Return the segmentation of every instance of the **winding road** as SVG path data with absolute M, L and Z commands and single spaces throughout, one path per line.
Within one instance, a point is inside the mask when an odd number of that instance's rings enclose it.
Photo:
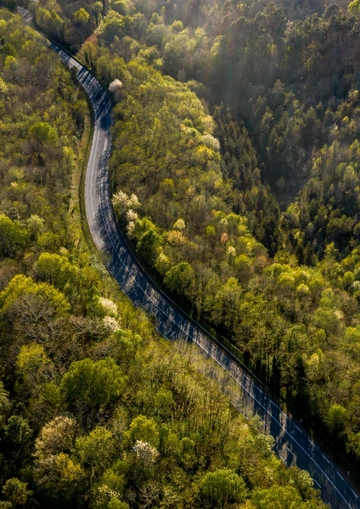
M 103 257 L 108 269 L 121 288 L 134 303 L 154 315 L 156 326 L 161 335 L 170 340 L 183 339 L 195 343 L 207 356 L 211 357 L 230 374 L 239 385 L 239 400 L 259 416 L 265 429 L 274 437 L 276 451 L 286 465 L 296 465 L 308 471 L 314 480 L 315 485 L 321 492 L 322 499 L 336 509 L 360 509 L 360 500 L 349 481 L 323 453 L 301 426 L 286 415 L 261 385 L 242 369 L 231 354 L 191 319 L 182 312 L 145 274 L 128 248 L 127 244 L 117 226 L 111 204 L 109 177 L 109 161 L 111 146 L 112 104 L 109 95 L 93 74 L 55 44 L 51 43 L 52 48 L 69 68 L 75 68 L 79 82 L 84 89 L 91 104 L 94 116 L 94 133 L 87 168 L 85 186 L 85 200 L 87 220 L 96 247 L 103 253 Z

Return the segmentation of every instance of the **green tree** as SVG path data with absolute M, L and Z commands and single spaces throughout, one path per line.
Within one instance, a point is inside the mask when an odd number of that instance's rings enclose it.
M 74 13 L 74 17 L 75 25 L 83 26 L 85 25 L 89 22 L 90 16 L 88 12 L 83 8 L 81 8 Z
M 338 404 L 333 404 L 329 409 L 325 417 L 325 421 L 327 425 L 332 432 L 336 432 L 337 431 L 342 430 L 345 422 L 346 414 L 346 409 L 342 405 Z
M 50 499 L 55 499 L 63 497 L 66 500 L 70 500 L 76 493 L 82 489 L 85 474 L 80 465 L 72 460 L 69 455 L 61 452 L 59 454 L 48 457 L 46 461 L 39 462 L 35 462 L 34 478 L 39 487 L 46 490 Z
M 12 415 L 8 420 L 6 425 L 4 428 L 4 436 L 3 440 L 4 442 L 7 460 L 7 464 L 6 465 L 9 470 L 16 472 L 22 462 L 28 459 L 31 452 L 30 449 L 33 435 L 33 431 L 29 424 L 28 420 L 19 415 Z
M 72 285 L 76 285 L 79 272 L 75 266 L 69 262 L 67 257 L 55 254 L 45 252 L 40 254 L 38 261 L 35 267 L 37 277 L 42 280 L 46 281 L 50 284 L 52 284 L 60 289 L 63 289 L 65 285 L 71 281 Z
M 33 491 L 27 489 L 28 483 L 21 482 L 18 478 L 12 478 L 7 480 L 5 484 L 2 488 L 2 492 L 6 500 L 10 502 L 14 508 L 20 506 L 24 506 L 27 504 L 28 498 L 33 495 Z
M 24 387 L 32 392 L 32 391 L 37 392 L 42 381 L 42 376 L 44 375 L 45 367 L 51 364 L 49 357 L 46 354 L 43 346 L 35 343 L 22 346 L 16 360 L 16 369 L 17 373 L 20 377 L 18 389 L 21 393 L 23 391 Z
M 295 488 L 291 486 L 273 486 L 269 489 L 257 490 L 255 491 L 252 498 L 256 505 L 260 509 L 297 509 L 302 507 L 302 498 Z
M 4 214 L 0 214 L 0 256 L 3 257 L 9 256 L 12 257 L 20 250 L 24 248 L 28 244 L 29 240 L 29 234 L 28 230 L 21 225 L 17 221 L 13 221 Z
M 128 430 L 124 433 L 124 437 L 132 444 L 133 444 L 138 440 L 149 444 L 157 448 L 159 444 L 159 432 L 157 423 L 153 419 L 149 419 L 143 415 L 139 415 L 132 421 Z
M 211 500 L 214 507 L 230 507 L 232 502 L 241 502 L 247 496 L 247 489 L 244 480 L 232 470 L 224 468 L 226 469 L 219 469 L 213 472 L 209 472 L 200 480 L 200 493 L 205 497 Z
M 75 449 L 82 465 L 86 468 L 90 468 L 92 472 L 92 476 L 96 475 L 97 476 L 101 475 L 104 470 L 108 466 L 111 459 L 114 455 L 116 450 L 115 447 L 115 442 L 110 431 L 103 427 L 96 427 L 89 435 L 77 438 L 75 444 Z
M 186 262 L 182 262 L 177 265 L 172 267 L 165 275 L 164 280 L 165 285 L 172 291 L 180 295 L 184 293 L 191 283 L 194 276 L 194 272 L 190 264 Z
M 155 261 L 158 249 L 160 246 L 160 237 L 154 229 L 149 229 L 142 235 L 137 245 L 137 249 L 141 257 L 151 263 Z
M 112 358 L 108 358 L 98 361 L 94 361 L 89 358 L 72 362 L 69 369 L 64 375 L 61 381 L 60 387 L 64 398 L 68 403 L 81 402 L 91 406 L 103 406 L 108 404 L 120 395 L 126 384 L 126 379 L 122 374 L 121 370 Z
M 52 146 L 56 145 L 58 141 L 58 136 L 57 129 L 46 122 L 38 122 L 30 127 L 29 132 L 30 139 L 35 143 L 37 147 L 42 146 L 48 144 Z
M 129 509 L 129 505 L 125 502 L 123 502 L 118 499 L 114 497 L 108 502 L 107 509 Z
M 85 474 L 80 465 L 71 458 L 69 454 L 74 445 L 77 422 L 69 417 L 58 416 L 44 426 L 35 442 L 34 463 L 34 478 L 38 486 L 47 491 L 51 500 L 63 497 L 68 500 L 81 488 Z
M 171 417 L 173 410 L 175 406 L 175 403 L 172 391 L 164 389 L 159 390 L 154 397 L 154 411 L 155 415 L 159 415 L 163 419 L 167 419 Z
M 354 15 L 358 15 L 360 12 L 360 1 L 358 0 L 354 0 L 348 4 L 348 9 L 349 13 L 353 14 Z
M 2 308 L 2 312 L 8 309 L 21 297 L 28 295 L 34 295 L 38 301 L 39 300 L 52 306 L 54 310 L 60 314 L 68 311 L 70 307 L 69 303 L 63 294 L 47 283 L 36 283 L 30 278 L 22 274 L 19 274 L 13 277 L 3 292 L 0 293 L 0 305 Z

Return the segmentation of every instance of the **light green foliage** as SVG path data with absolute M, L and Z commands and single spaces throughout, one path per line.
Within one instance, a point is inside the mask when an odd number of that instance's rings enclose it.
M 334 404 L 329 408 L 328 413 L 326 417 L 326 422 L 330 430 L 335 431 L 338 427 L 338 429 L 342 427 L 344 425 L 346 414 L 346 410 L 342 405 L 338 404 Z
M 25 248 L 29 240 L 29 234 L 27 229 L 22 226 L 19 222 L 13 221 L 8 217 L 4 214 L 0 214 L 0 257 L 14 256 L 19 250 Z
M 90 468 L 99 475 L 109 462 L 109 460 L 114 454 L 115 450 L 114 449 L 115 443 L 110 431 L 102 427 L 97 427 L 87 436 L 77 438 L 75 445 L 76 452 L 82 465 Z
M 64 24 L 61 18 L 58 13 L 54 10 L 49 11 L 49 10 L 40 7 L 36 12 L 36 21 L 40 27 L 50 35 L 58 39 L 62 38 L 64 29 Z
M 2 79 L 4 78 L 0 78 L 0 93 L 3 94 L 7 94 L 9 90 L 9 88 L 5 81 Z
M 84 477 L 84 473 L 79 464 L 73 462 L 73 460 L 66 454 L 62 452 L 56 455 L 50 456 L 47 461 L 39 462 L 37 465 L 34 473 L 35 479 L 39 487 L 48 491 L 50 499 L 56 494 L 62 494 L 65 499 L 70 499 L 79 488 Z
M 128 432 L 127 430 L 124 435 L 130 444 L 134 444 L 136 440 L 140 440 L 149 444 L 155 447 L 159 446 L 159 434 L 158 427 L 156 423 L 153 419 L 148 419 L 145 415 L 140 415 L 131 422 Z
M 30 294 L 35 296 L 39 299 L 52 305 L 57 312 L 62 313 L 69 311 L 70 306 L 64 295 L 53 287 L 47 283 L 36 283 L 30 278 L 23 275 L 16 275 L 10 282 L 4 291 L 0 293 L 0 305 L 3 312 L 10 307 L 19 297 Z
M 120 369 L 116 364 L 114 360 L 109 357 L 95 362 L 88 358 L 79 361 L 75 361 L 70 365 L 69 369 L 64 375 L 61 381 L 61 390 L 65 400 L 70 403 L 78 401 L 91 406 L 103 406 L 109 404 L 113 399 L 118 397 L 125 387 L 126 381 Z
M 59 416 L 49 422 L 44 426 L 35 442 L 34 462 L 35 466 L 34 475 L 36 483 L 41 487 L 49 491 L 50 498 L 54 496 L 57 491 L 62 492 L 66 498 L 71 497 L 74 492 L 78 489 L 79 485 L 83 479 L 84 473 L 80 465 L 72 460 L 68 453 L 73 445 L 76 426 L 74 419 Z
M 126 15 L 128 12 L 130 8 L 130 6 L 128 0 L 113 0 L 111 3 L 112 10 L 113 10 L 122 15 Z
M 56 145 L 58 139 L 58 135 L 56 129 L 47 123 L 45 122 L 39 122 L 30 127 L 29 132 L 30 138 L 37 144 L 41 146 L 45 144 Z
M 96 492 L 95 499 L 93 505 L 96 508 L 105 508 L 113 506 L 116 508 L 118 506 L 123 509 L 126 509 L 127 504 L 118 500 L 121 498 L 124 491 L 125 483 L 126 480 L 124 475 L 120 475 L 116 473 L 113 469 L 107 469 L 101 477 L 99 481 L 98 485 L 96 485 Z M 125 505 L 123 508 L 121 504 Z
M 31 375 L 50 362 L 50 359 L 47 357 L 43 346 L 38 344 L 34 344 L 30 345 L 24 345 L 21 349 L 17 357 L 16 363 L 16 367 L 20 374 L 24 377 Z
M 46 281 L 62 290 L 68 282 L 75 284 L 79 272 L 76 266 L 71 264 L 66 256 L 62 256 L 57 254 L 51 254 L 45 252 L 41 254 L 35 267 L 37 277 L 41 280 Z
M 155 394 L 154 401 L 154 412 L 160 416 L 163 419 L 169 418 L 171 415 L 175 405 L 175 402 L 171 391 L 162 389 Z
M 18 385 L 17 390 L 22 393 L 27 390 L 35 394 L 39 391 L 41 384 L 45 382 L 49 377 L 53 367 L 50 360 L 46 354 L 43 346 L 39 344 L 34 343 L 32 344 L 22 346 L 16 360 L 16 370 L 18 377 Z
M 176 266 L 172 267 L 165 275 L 164 280 L 165 285 L 172 291 L 178 294 L 182 294 L 190 284 L 194 275 L 193 269 L 187 262 L 182 262 Z
M 354 0 L 348 4 L 348 9 L 349 13 L 354 14 L 359 14 L 360 8 L 360 4 L 359 0 Z
M 11 502 L 1 501 L 0 502 L 0 509 L 12 509 L 13 507 L 12 503 Z
M 75 12 L 74 15 L 75 24 L 82 25 L 86 25 L 88 22 L 90 18 L 90 16 L 88 12 L 83 8 L 81 8 Z
M 229 507 L 231 502 L 241 502 L 245 497 L 247 492 L 244 480 L 237 474 L 233 471 L 228 469 L 221 469 L 207 473 L 201 481 L 200 484 L 200 491 L 204 496 L 209 498 L 217 505 L 224 508 Z
M 107 506 L 107 509 L 129 509 L 129 505 L 128 504 L 117 499 L 116 498 L 112 498 L 109 502 Z
M 33 214 L 28 218 L 27 222 L 27 226 L 30 233 L 33 238 L 37 239 L 40 234 L 43 233 L 44 229 L 44 219 L 35 214 Z
M 113 42 L 115 37 L 120 37 L 124 35 L 123 30 L 125 26 L 125 20 L 123 16 L 117 12 L 113 11 L 110 11 L 105 19 L 101 24 L 99 28 L 100 33 L 103 35 L 104 39 L 108 42 Z
M 6 57 L 4 63 L 4 69 L 7 71 L 15 70 L 17 61 L 15 57 L 11 55 L 10 55 Z
M 32 491 L 27 489 L 27 483 L 22 482 L 16 478 L 8 479 L 2 489 L 2 492 L 7 501 L 11 503 L 14 508 L 21 506 L 25 506 L 29 497 L 31 497 L 33 493 Z
M 260 490 L 254 493 L 253 498 L 257 508 L 262 509 L 295 509 L 304 507 L 304 509 L 307 507 L 302 501 L 300 494 L 293 487 L 289 486 L 283 487 L 277 486 L 264 490 Z

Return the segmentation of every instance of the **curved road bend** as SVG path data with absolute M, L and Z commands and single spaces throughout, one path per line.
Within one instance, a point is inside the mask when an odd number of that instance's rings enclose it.
M 109 96 L 99 81 L 84 67 L 53 43 L 52 48 L 69 68 L 76 68 L 78 78 L 90 100 L 94 114 L 94 133 L 88 163 L 85 186 L 86 215 L 91 233 L 97 248 L 104 253 L 107 267 L 122 289 L 136 305 L 155 315 L 157 330 L 167 339 L 183 339 L 194 342 L 206 355 L 211 357 L 233 377 L 242 389 L 238 399 L 259 416 L 265 428 L 275 439 L 277 452 L 286 465 L 296 465 L 308 471 L 314 480 L 315 487 L 321 490 L 322 499 L 336 509 L 360 509 L 360 499 L 348 482 L 315 444 L 304 430 L 285 414 L 257 382 L 251 378 L 240 368 L 229 354 L 189 318 L 184 315 L 151 281 L 138 265 L 117 227 L 111 204 L 108 166 L 111 148 L 112 105 Z

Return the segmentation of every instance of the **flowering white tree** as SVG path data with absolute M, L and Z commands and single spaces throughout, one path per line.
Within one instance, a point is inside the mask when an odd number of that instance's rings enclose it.
M 155 462 L 159 454 L 156 448 L 152 446 L 148 443 L 137 439 L 132 449 L 135 454 L 136 458 L 141 461 L 144 465 L 149 465 Z
M 140 206 L 139 200 L 136 194 L 132 193 L 130 197 L 124 192 L 120 190 L 112 196 L 112 204 L 116 211 L 121 215 L 125 215 L 127 224 L 126 229 L 128 237 L 131 238 L 133 234 L 135 228 L 135 224 L 138 219 L 138 215 L 136 211 Z
M 121 190 L 120 190 L 112 196 L 112 204 L 114 208 L 118 210 L 120 214 L 124 213 L 127 209 L 128 207 L 129 197 L 126 193 Z
M 123 86 L 123 83 L 118 79 L 114 79 L 110 84 L 108 88 L 109 88 L 109 90 L 113 95 L 115 100 L 118 101 L 120 100 L 121 94 L 121 90 Z

